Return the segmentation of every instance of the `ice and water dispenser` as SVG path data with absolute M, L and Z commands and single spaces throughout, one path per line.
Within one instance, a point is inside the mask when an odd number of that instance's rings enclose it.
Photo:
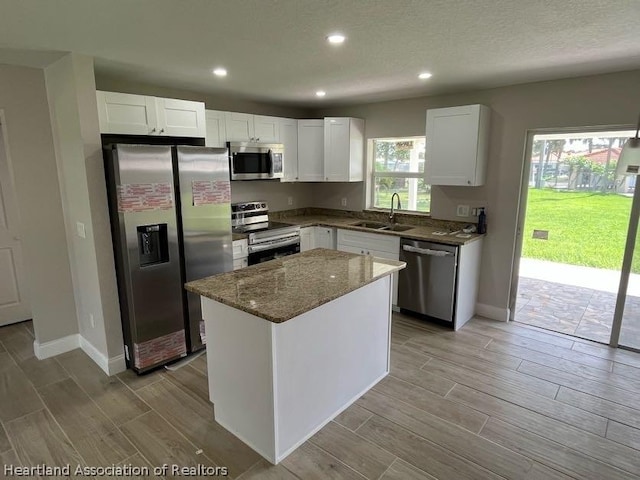
M 169 262 L 169 255 L 167 231 L 167 224 L 155 224 L 153 225 L 145 225 L 137 227 L 138 244 L 138 248 L 140 267 L 142 267 Z

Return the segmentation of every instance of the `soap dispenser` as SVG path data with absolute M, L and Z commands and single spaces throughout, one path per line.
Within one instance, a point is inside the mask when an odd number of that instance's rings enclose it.
M 479 211 L 478 219 L 477 232 L 480 234 L 485 234 L 486 232 L 486 217 L 485 210 L 484 208 L 480 208 L 480 213 Z

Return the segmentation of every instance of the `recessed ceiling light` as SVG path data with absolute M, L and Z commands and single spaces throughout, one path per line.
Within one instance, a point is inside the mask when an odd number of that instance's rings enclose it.
M 324 97 L 326 94 L 326 92 L 321 90 L 316 92 L 316 96 L 320 97 Z
M 220 67 L 213 70 L 213 74 L 220 77 L 223 77 L 227 75 L 227 70 L 224 68 Z
M 333 34 L 326 37 L 328 42 L 332 44 L 343 44 L 346 38 L 344 35 L 340 34 Z
M 421 73 L 417 76 L 421 79 L 428 79 L 432 77 L 432 74 L 428 72 L 424 72 L 422 73 Z

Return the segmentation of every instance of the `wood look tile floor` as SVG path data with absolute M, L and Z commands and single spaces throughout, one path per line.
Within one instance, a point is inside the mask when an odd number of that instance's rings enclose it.
M 379 479 L 383 480 L 470 479 L 628 479 L 640 477 L 640 355 L 519 324 L 494 322 L 477 318 L 457 332 L 394 313 L 391 374 L 275 467 L 267 462 L 214 421 L 211 406 L 207 399 L 206 358 L 202 357 L 174 372 L 162 370 L 140 377 L 129 371 L 109 378 L 79 349 L 41 362 L 34 358 L 32 350 L 33 333 L 29 322 L 0 328 L 0 454 L 3 464 L 108 466 L 114 464 L 157 466 L 164 464 L 226 466 L 232 479 Z

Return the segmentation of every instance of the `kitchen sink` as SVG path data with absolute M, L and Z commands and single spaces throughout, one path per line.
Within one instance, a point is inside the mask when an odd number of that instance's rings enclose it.
M 394 225 L 385 225 L 384 227 L 380 228 L 379 229 L 379 230 L 383 230 L 401 232 L 409 230 L 415 227 L 411 226 L 407 226 L 392 224 Z
M 360 222 L 353 225 L 354 226 L 379 230 L 382 229 L 386 229 L 389 225 L 384 223 L 378 222 Z
M 413 228 L 415 227 L 410 226 L 404 226 L 400 225 L 383 223 L 379 222 L 360 222 L 353 225 L 355 226 L 377 230 L 392 231 L 402 232 Z

